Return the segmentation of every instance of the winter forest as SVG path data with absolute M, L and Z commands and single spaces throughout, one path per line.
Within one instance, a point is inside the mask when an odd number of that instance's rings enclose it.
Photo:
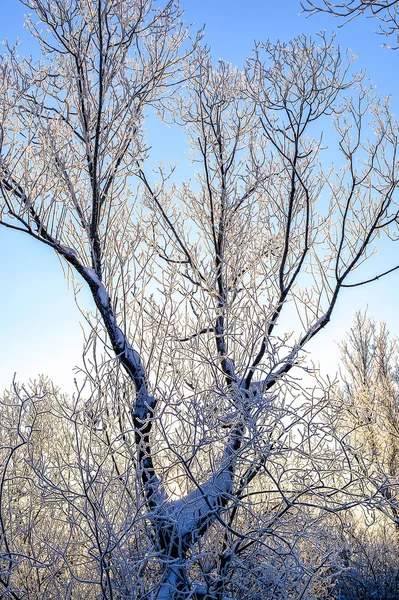
M 386 323 L 359 305 L 344 336 L 334 338 L 345 297 L 380 293 L 384 305 L 388 281 L 395 301 L 399 271 L 399 125 L 391 105 L 396 99 L 380 94 L 354 54 L 338 43 L 330 28 L 373 27 L 369 43 L 383 44 L 387 61 L 399 59 L 399 0 L 304 0 L 295 7 L 308 28 L 322 20 L 327 30 L 279 40 L 266 36 L 249 47 L 242 66 L 213 56 L 206 29 L 186 21 L 184 0 L 21 0 L 34 51 L 24 55 L 15 39 L 4 40 L 0 56 L 0 234 L 31 243 L 59 259 L 55 268 L 65 275 L 64 293 L 76 298 L 84 343 L 76 362 L 74 388 L 67 392 L 47 374 L 24 380 L 15 375 L 0 392 L 0 598 L 11 600 L 391 600 L 399 599 L 399 342 Z M 328 330 L 339 345 L 338 369 L 320 368 L 315 343 Z M 176 162 L 169 151 L 182 142 L 181 159 Z M 9 341 L 2 331 L 0 357 L 5 357 Z M 8 258 L 2 253 L 0 273 Z

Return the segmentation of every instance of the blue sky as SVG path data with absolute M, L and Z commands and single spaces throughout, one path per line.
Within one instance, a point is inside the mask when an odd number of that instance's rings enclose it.
M 2 285 L 0 297 L 0 389 L 9 385 L 15 371 L 18 380 L 24 381 L 41 373 L 48 375 L 65 390 L 73 390 L 73 367 L 80 362 L 83 335 L 79 324 L 81 317 L 76 307 L 72 291 L 68 287 L 58 260 L 49 249 L 22 235 L 0 228 L 0 274 Z M 302 32 L 313 35 L 322 30 L 337 32 L 337 41 L 343 49 L 349 48 L 359 56 L 357 63 L 360 70 L 366 67 L 379 95 L 392 95 L 394 112 L 399 105 L 399 85 L 397 81 L 399 54 L 382 48 L 383 39 L 372 32 L 377 26 L 376 21 L 361 19 L 337 30 L 338 22 L 327 15 L 308 18 L 300 14 L 299 1 L 287 0 L 278 3 L 267 0 L 248 0 L 244 3 L 237 0 L 182 0 L 187 22 L 198 28 L 206 24 L 205 40 L 211 46 L 214 59 L 221 58 L 241 67 L 255 40 L 278 39 L 286 41 Z M 333 374 L 337 364 L 337 351 L 335 341 L 341 340 L 351 323 L 355 309 L 368 307 L 369 315 L 381 320 L 386 320 L 391 331 L 399 336 L 396 299 L 399 291 L 399 273 L 366 287 L 345 291 L 341 297 L 329 328 L 316 339 L 309 348 L 315 361 L 320 359 L 322 369 Z M 33 51 L 28 33 L 23 29 L 23 15 L 26 9 L 15 0 L 1 0 L 0 41 L 8 37 L 11 43 L 18 37 L 21 41 L 20 54 L 27 55 Z M 388 268 L 399 261 L 399 243 L 383 253 Z

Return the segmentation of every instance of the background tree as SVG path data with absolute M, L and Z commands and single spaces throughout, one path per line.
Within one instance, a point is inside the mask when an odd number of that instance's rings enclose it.
M 56 251 L 71 278 L 90 290 L 97 312 L 85 315 L 90 326 L 85 355 L 86 389 L 71 399 L 47 391 L 44 423 L 61 417 L 68 425 L 65 437 L 69 451 L 50 460 L 51 473 L 39 457 L 39 440 L 16 424 L 4 445 L 3 488 L 20 478 L 5 475 L 21 444 L 28 453 L 22 460 L 34 474 L 28 478 L 59 513 L 62 542 L 40 565 L 14 535 L 13 523 L 3 524 L 3 587 L 10 598 L 24 595 L 18 566 L 28 563 L 37 577 L 44 566 L 55 590 L 53 566 L 62 561 L 72 582 L 93 588 L 104 597 L 204 598 L 249 597 L 328 594 L 328 572 L 337 542 L 328 538 L 329 520 L 359 500 L 363 476 L 348 459 L 350 452 L 338 431 L 328 391 L 302 390 L 291 374 L 306 344 L 328 324 L 342 289 L 360 283 L 352 274 L 372 254 L 377 240 L 397 222 L 397 126 L 386 103 L 372 99 L 367 82 L 349 74 L 350 65 L 323 35 L 316 42 L 303 36 L 288 44 L 258 44 L 242 73 L 221 61 L 216 67 L 198 39 L 191 46 L 174 1 L 162 6 L 149 0 L 72 0 L 62 5 L 55 0 L 29 0 L 26 4 L 40 22 L 28 24 L 44 53 L 41 63 L 20 59 L 12 47 L 1 58 L 0 110 L 1 154 L 0 162 L 1 224 L 38 240 Z M 160 162 L 154 172 L 150 169 L 143 122 L 155 115 L 184 128 L 192 151 L 193 179 L 179 183 L 171 170 Z M 340 170 L 323 160 L 322 132 L 333 122 L 332 139 L 343 161 Z M 15 388 L 4 410 L 22 415 L 43 389 L 24 395 Z M 283 313 L 288 313 L 290 334 L 281 332 Z M 371 117 L 374 135 L 368 140 L 363 133 Z M 47 551 L 52 542 L 39 536 Z M 75 555 L 80 547 L 90 560 Z
M 348 402 L 348 410 L 353 420 L 356 431 L 355 437 L 362 447 L 362 453 L 366 453 L 373 467 L 372 473 L 379 482 L 378 489 L 389 501 L 389 508 L 395 523 L 399 528 L 399 515 L 396 500 L 399 469 L 398 456 L 399 424 L 398 383 L 398 353 L 397 340 L 391 340 L 385 322 L 378 327 L 375 322 L 364 314 L 357 313 L 354 325 L 351 329 L 346 340 L 341 347 L 342 361 L 345 371 L 345 396 Z
M 344 386 L 340 391 L 346 408 L 341 414 L 342 422 L 339 428 L 342 434 L 347 430 L 354 456 L 372 485 L 369 497 L 365 497 L 362 510 L 350 511 L 346 518 L 348 525 L 346 530 L 347 546 L 345 552 L 346 570 L 338 580 L 338 588 L 346 598 L 366 598 L 379 597 L 388 599 L 397 597 L 399 591 L 398 578 L 399 569 L 398 538 L 399 519 L 398 506 L 398 443 L 399 439 L 398 370 L 398 341 L 390 336 L 385 323 L 379 325 L 365 314 L 358 312 L 355 317 L 354 323 L 341 347 L 342 367 Z

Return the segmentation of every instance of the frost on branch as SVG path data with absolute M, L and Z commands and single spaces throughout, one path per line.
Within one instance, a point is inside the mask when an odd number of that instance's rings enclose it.
M 347 530 L 344 517 L 354 508 L 392 514 L 394 478 L 370 477 L 370 460 L 359 452 L 350 426 L 342 417 L 346 407 L 333 384 L 308 371 L 305 353 L 311 340 L 333 321 L 338 297 L 396 270 L 398 265 L 380 265 L 376 250 L 379 237 L 396 237 L 398 164 L 396 158 L 398 129 L 387 102 L 374 98 L 368 83 L 351 71 L 351 60 L 325 36 L 256 44 L 242 71 L 221 60 L 215 66 L 199 35 L 192 41 L 182 23 L 178 3 L 135 0 L 68 1 L 28 0 L 29 28 L 43 52 L 42 63 L 19 59 L 15 49 L 7 47 L 0 63 L 0 171 L 1 225 L 41 242 L 59 256 L 77 292 L 84 285 L 93 303 L 82 310 L 86 340 L 76 393 L 69 398 L 52 386 L 39 403 L 37 386 L 27 391 L 17 386 L 5 394 L 2 402 L 0 513 L 0 593 L 58 597 L 209 599 L 328 597 L 342 568 Z M 181 151 L 183 169 L 168 162 L 145 120 L 168 128 L 173 144 L 178 127 L 189 146 Z M 334 150 L 334 169 L 322 134 L 327 130 Z M 360 268 L 367 260 L 375 276 L 364 280 Z M 28 435 L 22 423 L 34 423 Z

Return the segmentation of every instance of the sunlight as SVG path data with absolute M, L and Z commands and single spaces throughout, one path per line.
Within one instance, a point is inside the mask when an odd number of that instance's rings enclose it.
M 179 485 L 175 480 L 168 485 L 169 491 L 169 498 L 171 501 L 175 501 L 181 499 L 184 495 L 184 494 Z

